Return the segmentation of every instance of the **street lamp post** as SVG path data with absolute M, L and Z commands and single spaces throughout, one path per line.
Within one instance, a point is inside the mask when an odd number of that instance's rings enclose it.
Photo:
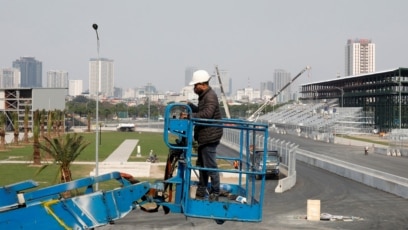
M 150 128 L 150 108 L 151 104 L 150 99 L 150 95 L 151 83 L 148 83 L 148 121 L 147 119 L 148 124 L 148 128 Z
M 99 39 L 98 30 L 97 32 L 98 26 L 97 24 L 93 24 L 92 26 L 96 33 L 97 39 L 97 50 L 98 70 L 97 85 L 96 96 L 96 118 L 95 131 L 96 135 L 95 148 L 95 176 L 99 176 L 99 150 L 98 148 L 99 134 L 98 130 L 99 126 L 99 113 L 98 115 L 99 109 L 99 92 L 101 73 L 101 67 L 99 51 L 100 44 Z M 98 183 L 95 183 L 95 190 L 98 190 Z
M 102 123 L 99 123 L 99 145 L 101 145 L 101 135 Z

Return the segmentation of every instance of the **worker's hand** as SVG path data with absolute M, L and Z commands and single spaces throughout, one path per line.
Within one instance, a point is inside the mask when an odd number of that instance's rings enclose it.
M 180 115 L 180 119 L 188 119 L 188 113 L 184 112 L 181 112 Z

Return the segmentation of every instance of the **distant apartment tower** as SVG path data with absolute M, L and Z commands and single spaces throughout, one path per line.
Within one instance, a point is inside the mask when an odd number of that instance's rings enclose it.
M 273 86 L 274 86 L 273 82 L 271 81 L 267 81 L 265 82 L 261 82 L 260 85 L 261 97 L 270 96 L 271 96 L 271 95 L 274 90 Z
M 89 93 L 91 96 L 95 96 L 99 94 L 105 97 L 114 97 L 114 61 L 110 59 L 104 58 L 100 58 L 100 62 L 98 59 L 92 58 L 89 63 Z M 100 75 L 99 73 L 100 70 Z
M 68 93 L 71 96 L 77 96 L 82 94 L 83 90 L 83 80 L 69 80 Z
M 47 71 L 47 88 L 68 88 L 68 72 L 59 70 L 49 70 L 51 71 Z
M 123 89 L 118 87 L 114 87 L 114 97 L 117 98 L 122 98 L 123 96 Z
M 185 86 L 189 85 L 190 81 L 191 82 L 193 74 L 197 69 L 198 71 L 198 68 L 196 67 L 189 66 L 191 67 L 187 67 L 185 70 Z
M 136 98 L 136 89 L 134 88 L 128 88 L 123 90 L 122 98 L 127 99 L 132 99 Z
M 354 39 L 356 40 L 349 39 L 346 46 L 345 51 L 345 76 L 349 76 L 362 74 L 375 72 L 375 44 L 369 39 Z
M 279 92 L 285 85 L 291 81 L 291 74 L 288 72 L 282 69 L 276 69 L 274 73 L 274 90 L 275 94 Z M 278 95 L 276 99 L 277 103 L 283 103 L 287 102 L 293 98 L 291 98 L 292 92 L 290 84 L 289 86 Z
M 13 61 L 12 66 L 12 67 L 20 70 L 20 86 L 23 87 L 42 87 L 42 62 L 38 61 L 33 57 L 20 57 L 20 59 Z
M 20 72 L 18 69 L 12 68 L 2 68 L 4 69 L 0 69 L 0 88 L 18 88 L 20 85 Z

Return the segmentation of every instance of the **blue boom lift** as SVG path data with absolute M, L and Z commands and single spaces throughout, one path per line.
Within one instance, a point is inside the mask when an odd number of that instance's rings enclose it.
M 166 107 L 163 139 L 170 149 L 163 180 L 154 183 L 134 181 L 129 180 L 120 173 L 115 172 L 95 177 L 89 177 L 36 190 L 37 183 L 30 180 L 6 186 L 0 187 L 0 229 L 89 229 L 108 224 L 123 217 L 131 211 L 138 208 L 148 212 L 157 212 L 161 206 L 165 213 L 171 212 L 183 214 L 188 217 L 213 219 L 219 224 L 229 221 L 258 222 L 262 221 L 262 211 L 264 196 L 266 168 L 266 157 L 264 157 L 262 170 L 254 169 L 249 152 L 249 143 L 255 143 L 257 138 L 265 138 L 263 143 L 267 144 L 268 128 L 266 124 L 234 119 L 213 120 L 209 119 L 181 119 L 177 116 L 182 112 L 192 113 L 190 107 L 185 104 L 175 103 Z M 232 162 L 239 161 L 239 168 L 216 169 L 204 168 L 196 166 L 194 160 L 196 156 L 193 146 L 193 129 L 194 125 L 213 126 L 236 130 L 240 144 L 238 154 L 233 156 L 228 156 L 218 152 L 217 159 Z M 221 181 L 221 188 L 224 196 L 217 201 L 211 201 L 207 199 L 196 199 L 193 188 L 198 184 L 197 178 L 200 170 L 211 170 L 235 175 L 234 183 Z M 114 179 L 119 182 L 121 186 L 109 191 L 94 191 L 94 184 Z M 72 197 L 63 197 L 64 192 L 82 188 L 84 192 L 80 195 Z M 260 177 L 259 181 L 254 179 Z

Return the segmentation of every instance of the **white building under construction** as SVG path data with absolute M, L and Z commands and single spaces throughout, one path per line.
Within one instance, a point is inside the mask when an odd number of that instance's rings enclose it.
M 29 129 L 32 129 L 33 112 L 37 110 L 44 110 L 48 111 L 53 110 L 65 110 L 65 99 L 67 92 L 67 88 L 9 88 L 7 89 L 0 89 L 0 112 L 5 114 L 7 117 L 7 129 L 12 130 L 13 126 L 12 118 L 11 114 L 15 112 L 18 114 L 19 122 L 19 127 L 23 127 L 25 114 L 25 108 L 28 107 L 29 109 Z

